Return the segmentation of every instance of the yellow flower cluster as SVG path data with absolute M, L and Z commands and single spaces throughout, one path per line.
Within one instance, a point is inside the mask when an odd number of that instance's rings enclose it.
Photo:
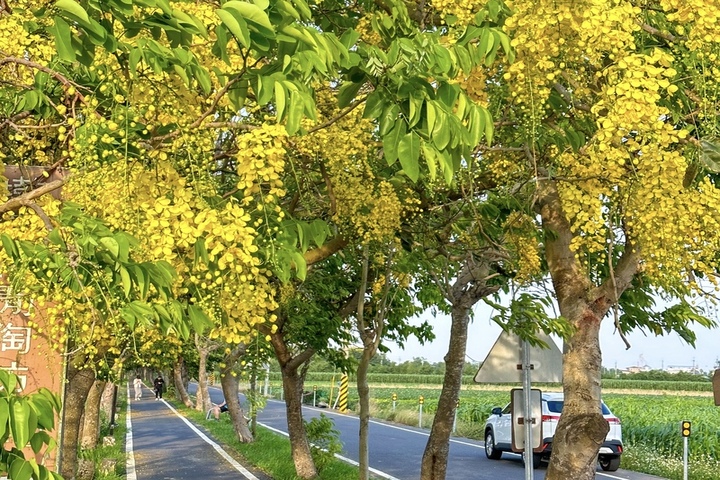
M 486 2 L 478 0 L 464 0 L 460 1 L 454 0 L 432 0 L 431 3 L 434 10 L 439 13 L 442 19 L 446 19 L 449 14 L 457 18 L 455 25 L 468 25 L 473 22 L 475 14 L 485 6 Z
M 461 72 L 456 79 L 459 85 L 474 102 L 487 108 L 488 107 L 487 80 L 486 68 L 482 65 L 477 65 L 468 73 Z
M 716 0 L 661 0 L 660 5 L 663 10 L 668 13 L 667 19 L 681 25 L 677 30 L 678 35 L 684 35 L 687 31 L 687 46 L 690 50 L 703 49 L 710 43 L 720 43 L 720 32 L 717 27 L 720 22 L 720 2 Z
M 238 152 L 236 156 L 238 179 L 237 188 L 244 194 L 244 204 L 248 205 L 253 202 L 257 202 L 258 209 L 262 210 L 265 205 L 273 205 L 286 194 L 281 176 L 284 170 L 286 152 L 283 141 L 287 133 L 282 125 L 264 124 L 242 136 L 238 143 Z M 277 213 L 282 217 L 281 212 Z
M 555 82 L 571 65 L 580 72 L 585 73 L 588 65 L 598 69 L 602 68 L 602 60 L 608 55 L 611 59 L 625 51 L 634 49 L 633 32 L 639 28 L 635 20 L 641 10 L 625 0 L 582 0 L 574 2 L 559 2 L 552 0 L 516 0 L 509 3 L 514 15 L 505 22 L 504 29 L 512 39 L 511 44 L 516 52 L 516 62 L 508 66 L 504 76 L 514 96 L 522 108 L 531 110 L 537 115 L 542 111 Z M 581 97 L 589 93 L 589 85 L 573 82 L 574 96 Z
M 529 282 L 536 278 L 541 272 L 541 267 L 540 250 L 536 235 L 537 230 L 532 217 L 520 212 L 513 212 L 506 220 L 503 225 L 506 243 L 512 255 L 511 263 L 513 267 L 515 274 L 514 280 L 521 285 Z

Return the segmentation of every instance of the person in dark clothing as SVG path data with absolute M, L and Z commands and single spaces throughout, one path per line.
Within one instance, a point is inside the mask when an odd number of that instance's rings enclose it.
M 155 394 L 155 399 L 158 400 L 162 399 L 162 395 L 164 390 L 164 381 L 162 377 L 163 376 L 158 375 L 154 382 L 153 382 Z

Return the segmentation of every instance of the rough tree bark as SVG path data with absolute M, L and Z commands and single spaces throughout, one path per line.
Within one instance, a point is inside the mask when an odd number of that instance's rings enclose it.
M 175 386 L 175 390 L 180 400 L 186 407 L 190 408 L 193 406 L 192 401 L 187 391 L 183 376 L 184 359 L 180 356 L 173 366 L 173 381 Z
M 195 409 L 199 411 L 206 411 L 210 409 L 212 404 L 208 390 L 207 359 L 210 353 L 219 347 L 214 344 L 208 343 L 207 339 L 202 338 L 196 334 L 195 339 L 195 343 L 199 356 L 198 379 L 198 385 L 196 393 L 196 402 Z
M 590 480 L 595 478 L 597 454 L 609 428 L 601 413 L 601 353 L 599 343 L 599 333 L 601 321 L 618 298 L 629 286 L 638 268 L 640 255 L 627 235 L 623 254 L 611 270 L 612 274 L 597 287 L 588 277 L 571 248 L 573 235 L 562 208 L 555 184 L 550 180 L 539 181 L 538 207 L 546 234 L 545 239 L 546 256 L 560 312 L 574 327 L 573 333 L 564 341 L 563 366 L 563 380 L 564 402 L 563 411 L 554 436 L 552 457 L 546 476 L 546 480 Z
M 314 349 L 308 349 L 297 355 L 293 356 L 284 340 L 282 329 L 278 328 L 276 332 L 270 333 L 272 345 L 281 370 L 288 426 L 288 432 L 291 445 L 291 451 L 297 475 L 303 479 L 311 479 L 317 477 L 317 469 L 313 461 L 302 415 L 302 403 L 304 383 L 304 379 L 300 372 L 300 367 L 311 358 L 314 353 Z M 280 317 L 276 323 L 281 322 Z
M 246 347 L 244 344 L 238 346 L 227 355 L 224 360 L 225 367 L 221 371 L 221 383 L 224 396 L 232 422 L 234 430 L 240 443 L 249 443 L 255 441 L 250 431 L 238 398 L 238 379 L 233 373 L 233 369 L 240 357 L 246 353 Z
M 84 356 L 76 356 L 68 360 L 67 373 L 67 381 L 62 416 L 63 421 L 60 469 L 60 473 L 65 479 L 70 480 L 75 478 L 78 465 L 78 452 L 81 423 L 86 399 L 95 379 L 95 375 L 91 368 L 83 368 L 85 361 Z
M 464 366 L 468 333 L 468 325 L 473 306 L 481 299 L 496 292 L 499 287 L 489 286 L 487 282 L 491 275 L 491 264 L 500 260 L 502 256 L 496 251 L 488 249 L 478 259 L 468 255 L 461 270 L 451 288 L 446 290 L 445 295 L 452 307 L 451 317 L 452 321 L 448 352 L 444 358 L 446 368 L 444 376 L 443 385 L 431 431 L 423 456 L 421 466 L 421 480 L 443 480 L 446 475 L 450 439 L 462 381 L 462 371 Z
M 92 449 L 96 447 L 98 443 L 100 427 L 100 405 L 105 386 L 107 382 L 103 380 L 95 380 L 89 391 L 85 404 L 80 445 L 82 449 Z

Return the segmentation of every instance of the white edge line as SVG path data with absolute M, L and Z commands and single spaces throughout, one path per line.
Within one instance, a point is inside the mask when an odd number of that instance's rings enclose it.
M 162 401 L 167 407 L 202 439 L 216 450 L 219 454 L 248 480 L 260 480 L 245 468 L 232 457 L 219 445 L 213 441 L 203 433 L 188 420 L 183 416 L 174 408 L 168 402 L 163 399 Z
M 620 477 L 616 476 L 601 472 L 596 472 L 596 475 L 599 475 L 607 477 L 613 479 L 622 480 L 626 480 L 626 478 L 624 477 Z
M 429 434 L 427 431 L 420 431 L 383 422 L 374 420 L 370 420 L 369 422 L 378 425 L 424 436 L 428 438 Z M 330 414 L 345 418 L 358 418 L 356 417 L 350 416 L 330 410 L 304 405 L 303 408 L 313 409 L 322 413 Z M 455 443 L 482 449 L 484 446 L 451 438 L 449 439 L 450 443 Z
M 369 471 L 378 476 L 384 478 L 388 480 L 401 480 L 398 478 L 390 475 L 386 473 L 370 467 Z M 349 464 L 358 467 L 359 463 L 351 459 L 336 453 L 334 457 Z M 258 424 L 269 430 L 287 437 L 289 435 L 283 431 L 262 423 L 258 421 Z
M 127 454 L 126 463 L 126 480 L 137 480 L 135 468 L 135 461 L 133 448 L 132 425 L 131 416 L 130 385 L 128 382 L 127 389 L 127 398 L 126 421 L 126 456 Z

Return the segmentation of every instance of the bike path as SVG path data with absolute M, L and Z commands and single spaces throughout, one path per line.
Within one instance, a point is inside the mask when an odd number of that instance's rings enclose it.
M 143 388 L 143 396 L 141 400 L 135 400 L 128 386 L 127 429 L 126 449 L 127 453 L 127 480 L 194 480 L 201 479 L 224 480 L 264 480 L 268 477 L 260 473 L 251 471 L 237 462 L 205 433 L 186 419 L 164 400 L 155 400 L 153 391 L 146 387 Z

